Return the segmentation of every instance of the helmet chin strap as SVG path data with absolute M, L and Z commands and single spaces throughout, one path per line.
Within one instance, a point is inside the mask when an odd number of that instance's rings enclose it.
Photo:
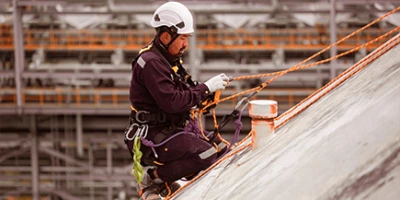
M 163 47 L 168 51 L 169 46 L 179 37 L 179 34 L 177 32 L 177 28 L 172 26 L 172 27 L 167 28 L 169 27 L 163 26 L 165 27 L 159 27 L 161 28 L 157 29 L 157 35 L 158 39 L 159 37 L 164 31 L 168 32 L 169 35 L 170 33 L 171 38 L 170 42 L 167 44 L 166 45 L 161 42 L 160 42 Z
M 170 41 L 170 42 L 166 45 L 167 51 L 169 47 L 179 36 L 179 34 L 174 33 L 176 34 L 171 34 L 170 32 L 170 34 L 172 37 Z

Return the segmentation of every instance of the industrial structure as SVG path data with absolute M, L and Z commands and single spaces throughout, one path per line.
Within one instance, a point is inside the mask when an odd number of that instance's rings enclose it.
M 132 162 L 123 142 L 123 132 L 128 124 L 129 106 L 130 63 L 142 46 L 151 41 L 155 33 L 149 26 L 151 15 L 157 7 L 166 1 L 149 0 L 0 0 L 0 199 L 38 199 L 44 197 L 51 199 L 137 199 L 137 193 L 133 187 L 134 179 L 130 174 Z M 191 37 L 189 50 L 184 56 L 184 65 L 195 80 L 204 81 L 221 72 L 234 77 L 279 71 L 287 69 L 387 13 L 400 6 L 397 0 L 370 1 L 366 0 L 272 0 L 268 1 L 258 0 L 237 1 L 233 0 L 207 1 L 181 0 L 195 15 L 196 33 Z M 295 105 L 396 35 L 400 31 L 394 31 L 386 37 L 356 51 L 329 62 L 305 69 L 291 72 L 281 77 L 259 92 L 255 98 L 275 100 L 279 105 L 278 115 Z M 321 61 L 355 48 L 377 38 L 399 26 L 400 12 L 396 12 L 308 62 Z M 233 81 L 221 95 L 225 97 L 259 85 L 266 78 L 259 78 L 243 81 Z M 217 105 L 216 112 L 218 117 L 231 112 L 240 98 L 235 99 Z M 250 119 L 245 111 L 243 119 L 242 137 L 250 131 Z M 223 137 L 231 138 L 235 128 L 232 122 L 223 131 Z M 212 129 L 212 118 L 204 116 L 205 129 Z

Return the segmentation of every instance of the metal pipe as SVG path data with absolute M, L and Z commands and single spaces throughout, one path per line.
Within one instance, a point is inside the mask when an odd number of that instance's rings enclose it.
M 0 157 L 0 163 L 1 163 L 6 160 L 12 157 L 14 157 L 20 155 L 24 153 L 30 149 L 30 147 L 21 147 L 19 148 L 14 150 L 3 154 Z
M 231 10 L 226 9 L 220 10 L 213 9 L 205 10 L 199 10 L 194 12 L 201 14 L 216 14 L 214 13 L 223 14 L 247 14 L 251 13 L 256 14 L 270 14 L 279 13 L 286 14 L 301 13 L 305 13 L 309 14 L 311 13 L 315 14 L 324 13 L 328 13 L 330 10 L 317 10 L 297 9 L 287 10 L 271 11 L 263 9 L 251 8 L 244 8 Z M 98 14 L 102 15 L 113 14 L 115 15 L 120 14 L 127 14 L 125 15 L 134 14 L 152 14 L 155 9 L 153 10 L 146 10 L 140 11 L 142 10 L 124 11 L 112 11 L 114 12 L 106 11 L 65 11 L 61 12 L 49 10 L 50 11 L 24 11 L 23 14 L 30 14 L 53 15 L 93 15 Z M 377 12 L 388 12 L 392 10 L 388 9 L 384 9 L 382 10 L 363 10 L 362 13 L 368 13 L 373 14 Z M 344 9 L 342 10 L 337 10 L 338 13 L 354 13 L 354 9 Z M 3 11 L 0 14 L 11 14 L 11 12 Z
M 112 142 L 108 142 L 107 145 L 107 176 L 112 176 Z M 113 191 L 112 182 L 110 181 L 108 181 L 107 190 L 108 200 L 112 200 L 113 195 Z M 112 130 L 110 129 L 108 129 L 107 134 L 108 138 L 111 139 L 112 137 Z
M 32 172 L 31 170 L 32 177 L 31 182 L 32 180 L 32 199 L 35 200 L 39 200 L 39 195 L 40 197 L 39 190 L 39 170 L 38 151 L 38 144 L 37 131 L 35 115 L 32 115 L 30 119 L 31 119 L 30 124 L 30 131 L 32 136 L 31 155 L 31 166 Z
M 84 153 L 83 152 L 83 139 L 82 116 L 81 114 L 76 114 L 76 135 L 77 147 L 76 145 L 77 151 L 77 155 L 82 158 Z
M 95 196 L 94 189 L 93 184 L 94 186 L 94 182 L 93 169 L 94 160 L 93 149 L 93 147 L 91 143 L 88 146 L 88 151 L 89 167 L 89 174 L 90 190 L 90 200 L 94 200 Z
M 251 126 L 252 130 L 253 144 L 253 149 L 259 148 L 260 146 L 271 138 L 275 136 L 274 133 L 275 127 L 274 123 L 274 119 L 277 115 L 277 111 L 278 109 L 276 101 L 272 100 L 254 100 L 250 101 L 249 110 L 249 115 L 252 119 Z
M 189 39 L 189 54 L 190 72 L 193 79 L 194 80 L 198 80 L 198 71 L 196 63 L 197 56 L 196 55 L 197 51 L 196 40 L 196 26 L 194 26 L 195 32 Z M 194 12 L 193 14 L 194 22 L 195 23 L 196 16 Z
M 188 4 L 186 5 L 191 12 L 206 13 L 212 13 L 210 14 L 219 13 L 250 13 L 254 12 L 263 13 L 272 13 L 277 10 L 278 6 L 277 0 L 272 0 L 272 5 L 264 4 L 258 4 L 254 6 L 250 4 L 245 4 L 241 3 L 237 4 L 232 4 L 230 3 L 221 5 L 214 2 L 210 4 L 205 3 L 199 4 Z M 115 4 L 114 0 L 107 0 L 107 6 L 109 11 L 114 12 L 127 12 L 131 14 L 140 14 L 147 13 L 145 14 L 153 13 L 161 4 L 141 4 L 123 3 Z
M 336 42 L 337 40 L 337 32 L 336 23 L 335 16 L 336 18 L 335 0 L 330 0 L 330 24 L 329 22 L 330 28 L 330 44 L 332 44 Z M 337 59 L 335 59 L 330 62 L 331 67 L 330 70 L 330 78 L 331 80 L 335 78 L 336 76 L 336 71 Z M 330 56 L 333 57 L 337 55 L 337 46 L 333 46 L 330 50 Z
M 40 147 L 39 150 L 43 153 L 50 155 L 50 156 L 55 157 L 62 160 L 66 163 L 66 165 L 72 164 L 77 165 L 86 169 L 90 169 L 90 166 L 84 162 L 76 160 L 76 159 L 69 155 L 68 155 L 67 151 L 65 154 L 61 152 L 56 151 L 53 149 L 46 147 Z
M 16 94 L 16 98 L 17 104 L 16 111 L 18 115 L 22 115 L 22 105 L 21 74 L 23 70 L 25 61 L 24 60 L 25 56 L 24 53 L 23 36 L 22 31 L 23 33 L 22 22 L 22 7 L 17 6 L 18 1 L 17 0 L 13 0 L 13 21 L 14 43 L 14 64 L 15 76 Z

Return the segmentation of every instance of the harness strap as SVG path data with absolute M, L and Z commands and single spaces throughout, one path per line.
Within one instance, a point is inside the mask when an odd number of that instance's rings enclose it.
M 165 127 L 158 133 L 157 133 L 155 137 L 150 141 L 144 138 L 140 139 L 143 144 L 151 149 L 143 152 L 142 161 L 145 165 L 150 166 L 159 165 L 159 166 L 164 164 L 160 163 L 157 159 L 158 156 L 154 148 L 163 144 L 167 141 L 169 141 L 169 138 L 173 139 L 172 134 L 173 130 L 169 127 Z
M 161 143 L 163 141 L 173 133 L 172 128 L 168 127 L 166 127 L 162 129 L 160 133 L 159 133 L 153 138 L 153 142 L 156 144 Z

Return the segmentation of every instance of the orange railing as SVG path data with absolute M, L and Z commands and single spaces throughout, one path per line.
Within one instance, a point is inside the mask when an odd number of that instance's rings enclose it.
M 312 49 L 319 50 L 329 45 L 330 41 L 329 33 L 323 32 L 316 28 L 308 28 L 304 29 L 270 29 L 262 30 L 258 29 L 250 30 L 241 29 L 233 31 L 231 30 L 204 30 L 198 31 L 197 39 L 199 48 L 208 50 L 217 49 L 261 49 L 275 49 L 281 46 L 286 49 L 297 50 Z M 351 49 L 374 39 L 390 30 L 391 29 L 385 30 L 378 28 L 373 29 L 368 29 L 364 32 L 355 36 L 356 37 L 348 39 L 337 47 L 342 50 Z M 357 29 L 338 29 L 338 39 L 340 39 L 355 31 Z M 375 49 L 389 39 L 385 39 L 368 47 L 371 49 Z
M 65 106 L 72 107 L 129 107 L 129 92 L 128 88 L 119 89 L 111 88 L 24 88 L 21 93 L 22 93 L 21 97 L 23 106 L 36 107 L 52 107 L 56 106 L 61 107 Z M 282 107 L 289 108 L 306 97 L 314 91 L 314 89 L 266 89 L 259 94 L 259 98 L 263 98 L 267 97 L 272 100 L 278 100 Z M 0 88 L 0 107 L 5 106 L 16 105 L 16 92 L 15 88 Z M 221 105 L 221 107 L 233 107 L 236 103 L 237 99 L 233 99 L 232 102 Z M 228 90 L 222 93 L 222 97 L 236 92 Z
M 311 49 L 319 50 L 325 47 L 330 43 L 329 34 L 326 29 L 316 28 L 308 28 L 296 29 L 293 28 L 289 29 L 243 29 L 231 30 L 227 29 L 209 30 L 199 30 L 196 32 L 198 48 L 206 50 L 241 49 L 257 49 L 262 50 L 271 49 L 275 49 L 281 46 L 286 49 L 298 50 Z M 136 51 L 149 42 L 154 36 L 154 30 L 150 29 L 142 30 L 103 30 L 99 29 L 87 30 L 70 30 L 48 29 L 24 29 L 24 39 L 25 49 L 30 50 L 34 50 L 42 47 L 48 50 L 113 50 L 120 47 L 126 50 Z M 338 46 L 339 50 L 350 49 L 369 41 L 389 31 L 391 29 L 370 28 L 343 43 Z M 12 28 L 8 25 L 0 25 L 0 50 L 13 50 L 13 39 Z M 338 29 L 338 39 L 342 38 L 355 30 L 351 29 Z M 367 47 L 373 49 L 384 43 L 387 39 Z

